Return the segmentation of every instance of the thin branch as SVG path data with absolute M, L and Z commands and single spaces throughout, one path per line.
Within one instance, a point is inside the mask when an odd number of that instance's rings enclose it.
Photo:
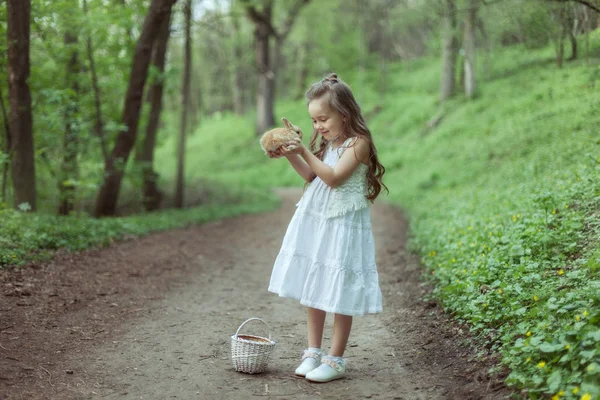
M 271 23 L 270 19 L 268 18 L 262 13 L 256 10 L 256 8 L 249 4 L 247 0 L 242 0 L 246 5 L 246 11 L 248 16 L 255 24 L 259 25 L 263 25 L 267 27 L 269 34 L 273 36 L 278 40 L 279 36 L 273 25 Z
M 593 10 L 598 13 L 600 13 L 600 7 L 599 7 L 592 3 L 588 0 L 551 0 L 549 1 L 561 2 L 559 3 L 575 2 L 585 6 Z
M 291 8 L 283 25 L 283 28 L 277 40 L 284 40 L 289 34 L 299 12 L 303 6 L 308 4 L 311 0 L 297 0 Z

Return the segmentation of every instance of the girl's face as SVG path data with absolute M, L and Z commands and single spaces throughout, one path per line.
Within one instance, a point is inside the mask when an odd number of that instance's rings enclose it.
M 328 96 L 326 95 L 308 102 L 308 110 L 313 123 L 313 129 L 322 135 L 326 140 L 330 141 L 339 136 L 341 138 L 344 130 L 343 125 L 345 118 L 341 113 L 331 107 L 328 102 Z

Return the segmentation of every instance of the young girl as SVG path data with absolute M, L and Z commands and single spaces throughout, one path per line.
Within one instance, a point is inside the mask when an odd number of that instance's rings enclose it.
M 343 377 L 346 364 L 343 356 L 352 325 L 352 317 L 382 311 L 382 295 L 379 287 L 369 205 L 385 186 L 381 181 L 386 169 L 379 162 L 371 134 L 361 114 L 360 108 L 348 86 L 334 74 L 312 84 L 306 94 L 309 112 L 313 125 L 313 134 L 310 141 L 310 151 L 303 144 L 292 150 L 285 146 L 268 155 L 273 158 L 285 156 L 296 171 L 310 184 L 298 204 L 283 240 L 282 246 L 275 262 L 268 291 L 296 299 L 308 307 L 308 348 L 304 351 L 302 362 L 295 372 L 311 381 L 326 382 Z M 326 312 L 335 313 L 332 346 L 327 356 L 320 350 Z M 316 142 L 321 137 L 317 148 Z

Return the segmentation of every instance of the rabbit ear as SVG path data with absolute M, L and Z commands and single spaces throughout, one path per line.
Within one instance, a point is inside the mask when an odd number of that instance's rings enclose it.
M 289 120 L 286 120 L 288 119 L 284 117 L 283 116 L 282 121 L 287 128 L 292 129 L 293 129 L 293 127 Z

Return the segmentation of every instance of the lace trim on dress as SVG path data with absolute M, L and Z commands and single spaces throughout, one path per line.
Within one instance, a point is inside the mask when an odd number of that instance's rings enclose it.
M 336 221 L 336 223 L 343 225 L 349 228 L 354 229 L 361 231 L 366 231 L 371 230 L 372 227 L 370 223 L 355 223 L 344 220 Z M 298 215 L 304 215 L 310 218 L 317 220 L 318 222 L 322 220 L 323 214 L 317 211 L 309 209 L 298 211 Z
M 345 273 L 350 272 L 357 276 L 369 275 L 373 274 L 377 274 L 377 270 L 376 263 L 372 263 L 363 270 L 362 263 L 359 261 L 356 263 L 361 266 L 361 270 L 356 270 L 351 268 L 351 266 L 345 264 L 335 260 L 328 260 L 325 262 L 320 262 L 315 260 L 311 257 L 296 253 L 292 252 L 286 252 L 282 251 L 279 255 L 286 258 L 295 259 L 293 258 L 309 261 L 311 264 L 337 271 L 341 271 Z

